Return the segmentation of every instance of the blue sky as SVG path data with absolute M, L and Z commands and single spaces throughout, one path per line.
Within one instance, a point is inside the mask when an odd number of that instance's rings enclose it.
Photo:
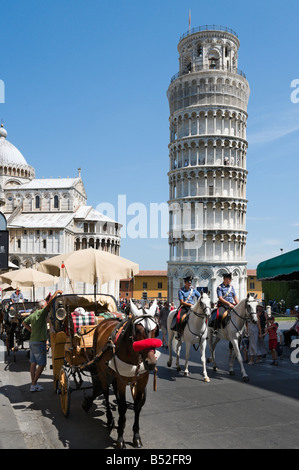
M 298 60 L 298 30 L 299 4 L 297 0 L 277 1 L 218 1 L 208 2 L 188 0 L 115 1 L 89 0 L 0 0 L 0 27 L 1 35 L 0 78 L 5 84 L 5 103 L 0 104 L 0 115 L 8 132 L 8 140 L 16 145 L 36 171 L 36 177 L 74 177 L 81 166 L 89 204 L 95 207 L 106 201 L 115 207 L 116 218 L 129 221 L 133 215 L 118 213 L 118 195 L 126 195 L 127 206 L 139 202 L 149 211 L 151 203 L 162 203 L 168 200 L 168 177 L 169 110 L 166 94 L 170 79 L 178 70 L 177 46 L 180 36 L 188 30 L 188 16 L 191 9 L 191 27 L 208 24 L 220 24 L 236 30 L 240 39 L 239 66 L 246 74 L 251 90 L 248 113 L 247 139 L 249 143 L 247 159 L 248 178 L 247 245 L 248 268 L 255 268 L 260 261 L 298 247 L 293 240 L 299 238 L 298 183 L 299 103 L 291 102 L 291 81 L 299 79 Z M 150 238 L 148 222 L 147 238 L 133 239 L 126 237 L 122 242 L 121 255 L 139 263 L 141 269 L 166 269 L 168 256 L 167 238 Z

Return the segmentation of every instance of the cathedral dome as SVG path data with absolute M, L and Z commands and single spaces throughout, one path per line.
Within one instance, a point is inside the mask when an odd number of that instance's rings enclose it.
M 0 166 L 27 166 L 27 162 L 19 150 L 12 144 L 6 140 L 7 135 L 7 131 L 3 127 L 3 123 L 0 128 Z

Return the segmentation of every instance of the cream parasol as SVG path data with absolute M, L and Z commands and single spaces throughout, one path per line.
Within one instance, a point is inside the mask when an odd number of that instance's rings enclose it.
M 42 287 L 49 286 L 53 285 L 55 281 L 53 276 L 49 274 L 42 272 L 36 270 L 32 268 L 27 268 L 23 269 L 20 269 L 16 271 L 11 271 L 1 275 L 0 280 L 9 284 L 16 289 L 17 286 L 24 287 L 33 287 L 33 299 L 35 299 L 35 287 Z
M 97 279 L 102 284 L 113 280 L 117 280 L 130 277 L 139 272 L 139 265 L 136 263 L 116 255 L 103 251 L 90 248 L 55 256 L 40 263 L 38 270 L 48 273 L 54 276 L 62 276 L 74 281 L 85 282 L 96 286 Z
M 14 287 L 12 286 L 8 283 L 1 283 L 0 286 L 2 291 L 10 291 L 14 290 Z
M 10 284 L 6 283 L 0 283 L 0 301 L 3 300 L 4 297 L 6 292 L 13 291 L 14 289 Z

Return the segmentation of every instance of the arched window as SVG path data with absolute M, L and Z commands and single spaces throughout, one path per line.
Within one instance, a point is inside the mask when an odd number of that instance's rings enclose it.
M 209 68 L 212 69 L 216 69 L 218 66 L 218 57 L 214 56 L 216 55 L 211 55 L 213 56 L 209 57 Z
M 57 195 L 55 195 L 54 198 L 54 208 L 57 209 L 59 208 L 59 200 Z
M 75 249 L 76 251 L 80 250 L 80 240 L 81 239 L 77 238 L 75 244 Z
M 35 208 L 38 209 L 40 208 L 40 196 L 36 196 L 35 199 Z

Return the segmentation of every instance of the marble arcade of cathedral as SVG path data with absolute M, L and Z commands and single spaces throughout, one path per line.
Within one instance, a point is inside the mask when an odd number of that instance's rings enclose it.
M 9 261 L 21 268 L 35 267 L 42 261 L 50 257 L 75 250 L 85 249 L 90 247 L 119 255 L 120 249 L 120 231 L 121 225 L 100 213 L 91 206 L 87 205 L 87 196 L 81 176 L 81 169 L 78 170 L 78 176 L 73 178 L 35 178 L 35 170 L 27 162 L 19 150 L 7 140 L 7 132 L 1 124 L 0 136 L 0 210 L 6 216 L 9 233 Z M 101 290 L 111 293 L 118 299 L 118 282 L 112 282 Z M 80 285 L 80 289 L 88 290 L 87 286 Z
M 247 176 L 246 157 L 248 144 L 246 140 L 247 108 L 250 90 L 245 75 L 238 68 L 238 51 L 240 44 L 236 33 L 228 28 L 207 26 L 195 28 L 181 37 L 178 45 L 179 61 L 179 72 L 172 78 L 167 93 L 170 111 L 169 173 L 169 212 L 170 218 L 169 237 L 168 286 L 169 300 L 177 300 L 177 289 L 183 285 L 183 278 L 187 275 L 193 275 L 195 286 L 210 289 L 212 301 L 216 300 L 216 288 L 222 281 L 223 272 L 231 271 L 233 278 L 233 284 L 240 299 L 246 295 L 246 261 L 245 257 L 246 237 L 246 212 L 247 208 L 246 189 Z M 190 226 L 194 234 L 201 232 L 201 242 L 187 249 L 184 234 L 178 232 L 176 224 L 177 211 L 182 209 L 187 203 L 190 208 Z M 201 218 L 197 213 L 199 206 L 201 211 Z

